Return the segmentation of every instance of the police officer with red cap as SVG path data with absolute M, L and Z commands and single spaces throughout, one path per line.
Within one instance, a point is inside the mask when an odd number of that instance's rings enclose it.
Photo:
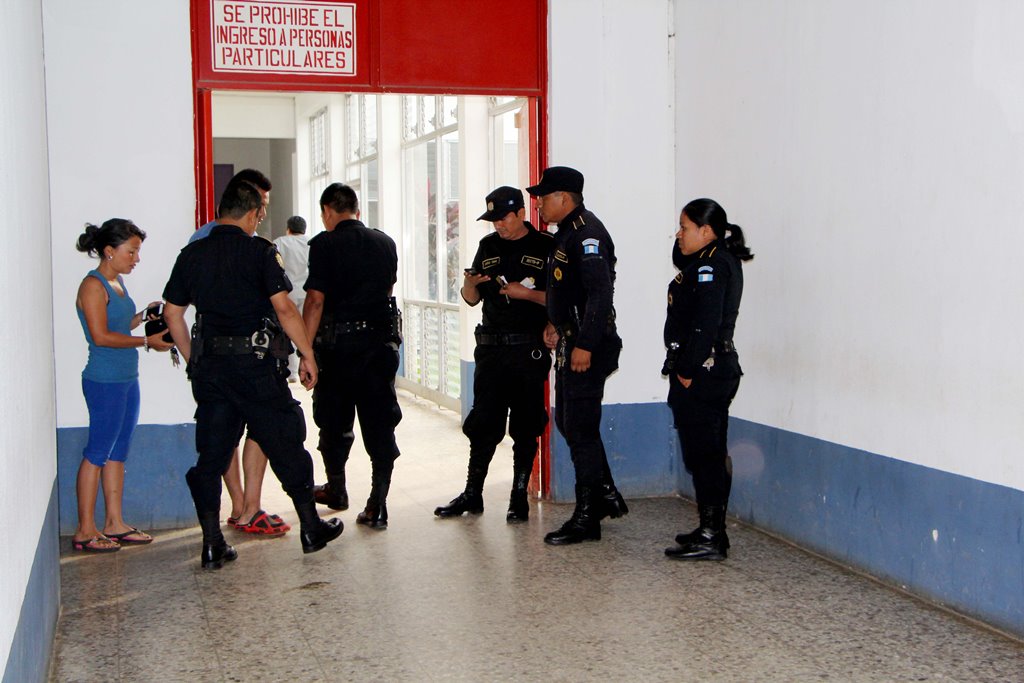
M 544 400 L 544 389 L 551 365 L 550 351 L 545 347 L 543 333 L 547 323 L 545 291 L 547 287 L 547 261 L 553 242 L 551 235 L 537 230 L 525 218 L 525 205 L 521 190 L 503 185 L 486 196 L 487 211 L 477 219 L 493 222 L 496 231 L 481 240 L 471 268 L 466 270 L 461 295 L 471 307 L 483 302 L 482 323 L 475 330 L 476 339 L 473 406 L 463 425 L 463 431 L 470 440 L 470 456 L 465 490 L 447 505 L 435 508 L 435 515 L 445 518 L 483 512 L 482 486 L 498 443 L 504 438 L 506 421 L 513 441 L 513 483 L 506 520 L 511 523 L 528 521 L 529 512 L 527 488 L 537 449 L 537 441 L 548 421 Z
M 545 331 L 545 340 L 549 348 L 556 348 L 556 424 L 569 446 L 576 474 L 576 507 L 572 516 L 561 528 L 546 535 L 544 541 L 552 545 L 563 545 L 601 539 L 600 519 L 628 514 L 628 508 L 613 481 L 600 433 L 601 404 L 606 378 L 617 369 L 622 344 L 616 328 L 613 301 L 616 259 L 614 245 L 602 222 L 583 205 L 583 175 L 574 168 L 556 166 L 545 169 L 539 184 L 526 188 L 534 198 L 542 221 L 558 224 L 554 250 L 550 259 L 546 308 L 550 322 Z

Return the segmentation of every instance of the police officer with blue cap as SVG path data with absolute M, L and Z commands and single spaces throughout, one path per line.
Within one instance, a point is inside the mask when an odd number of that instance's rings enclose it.
M 558 224 L 554 250 L 549 260 L 547 310 L 550 323 L 545 332 L 545 340 L 550 348 L 556 348 L 556 391 L 555 422 L 570 448 L 576 476 L 576 505 L 573 515 L 558 529 L 546 535 L 544 541 L 552 545 L 563 545 L 601 539 L 600 521 L 605 517 L 618 517 L 628 513 L 628 507 L 614 484 L 600 433 L 601 405 L 606 378 L 617 369 L 622 343 L 616 328 L 613 301 L 616 257 L 613 241 L 601 221 L 583 205 L 584 176 L 577 169 L 557 166 L 545 169 L 539 184 L 526 188 L 534 198 L 542 221 Z

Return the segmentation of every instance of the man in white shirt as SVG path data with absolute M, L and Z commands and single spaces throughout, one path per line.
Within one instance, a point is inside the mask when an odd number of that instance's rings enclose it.
M 287 221 L 287 234 L 273 241 L 276 246 L 283 260 L 283 266 L 293 286 L 289 296 L 300 312 L 302 311 L 305 297 L 305 291 L 303 287 L 308 275 L 308 256 L 309 250 L 306 233 L 306 221 L 300 216 L 292 216 Z M 296 355 L 292 355 L 289 359 L 289 367 L 290 371 L 289 382 L 297 382 L 298 359 Z

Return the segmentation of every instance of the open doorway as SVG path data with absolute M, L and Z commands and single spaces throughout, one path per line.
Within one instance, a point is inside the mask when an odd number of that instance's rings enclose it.
M 473 333 L 480 311 L 459 305 L 462 270 L 472 259 L 480 239 L 492 229 L 489 223 L 476 221 L 487 193 L 499 184 L 524 188 L 531 183 L 530 169 L 535 165 L 536 133 L 530 129 L 537 100 L 523 97 L 298 92 L 294 93 L 215 91 L 211 96 L 212 159 L 208 168 L 216 181 L 217 169 L 254 167 L 268 174 L 274 185 L 268 219 L 260 227 L 260 235 L 272 239 L 284 234 L 286 218 L 295 214 L 306 218 L 310 238 L 322 230 L 319 215 L 319 195 L 330 182 L 343 182 L 353 187 L 359 195 L 363 222 L 392 236 L 400 252 L 399 280 L 395 290 L 406 320 L 399 381 L 402 387 L 463 414 L 472 399 L 465 365 L 472 360 Z

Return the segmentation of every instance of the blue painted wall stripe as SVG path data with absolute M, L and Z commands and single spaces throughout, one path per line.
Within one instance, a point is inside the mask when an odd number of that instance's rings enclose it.
M 4 672 L 3 683 L 24 683 L 30 681 L 47 681 L 49 664 L 53 652 L 53 644 L 60 603 L 59 549 L 58 540 L 58 482 L 54 480 L 47 510 L 37 543 L 36 551 Z
M 801 545 L 1012 633 L 1024 635 L 1024 492 L 739 419 L 730 419 L 730 449 L 735 473 L 729 514 Z M 675 495 L 693 496 L 692 484 L 681 463 L 680 450 L 667 404 L 609 404 L 603 407 L 602 433 L 616 482 L 627 497 Z M 574 477 L 567 446 L 558 434 L 553 437 L 552 491 L 555 501 L 572 501 Z

